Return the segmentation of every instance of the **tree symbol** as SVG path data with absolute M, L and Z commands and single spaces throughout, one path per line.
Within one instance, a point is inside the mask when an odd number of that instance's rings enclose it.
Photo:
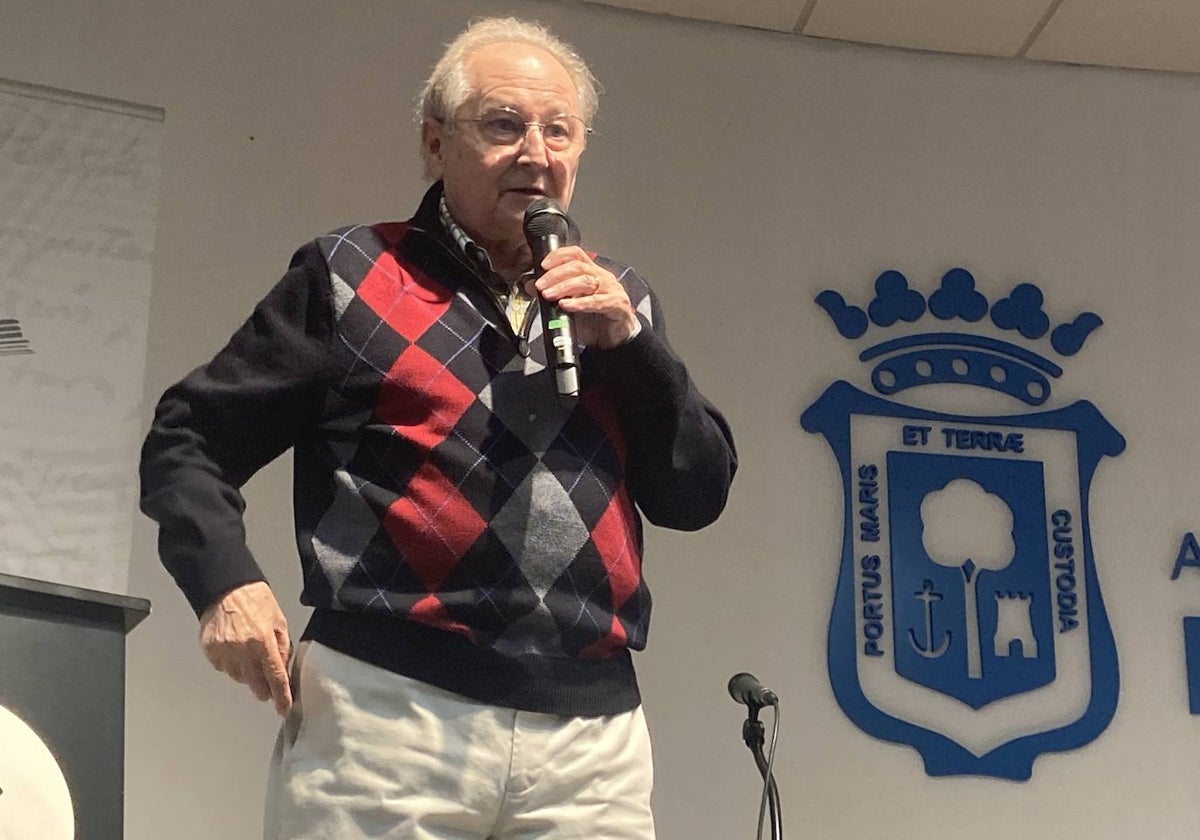
M 921 518 L 923 526 L 923 543 L 929 557 L 939 565 L 959 568 L 963 573 L 966 626 L 968 677 L 978 680 L 982 675 L 976 584 L 980 570 L 998 571 L 1008 566 L 1015 555 L 1012 511 L 1002 497 L 988 492 L 976 482 L 966 479 L 955 479 L 940 490 L 927 494 L 921 504 Z

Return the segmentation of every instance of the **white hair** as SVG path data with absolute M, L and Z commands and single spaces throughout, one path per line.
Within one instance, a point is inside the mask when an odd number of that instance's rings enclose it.
M 473 92 L 467 77 L 466 66 L 468 58 L 481 47 L 502 43 L 525 43 L 540 48 L 554 57 L 568 72 L 579 100 L 582 120 L 590 126 L 598 108 L 598 97 L 602 89 L 588 66 L 571 45 L 561 40 L 540 23 L 508 18 L 486 18 L 475 20 L 449 44 L 425 83 L 418 100 L 417 119 L 422 122 L 426 119 L 446 120 L 463 105 Z M 422 146 L 427 172 L 430 168 L 427 153 Z

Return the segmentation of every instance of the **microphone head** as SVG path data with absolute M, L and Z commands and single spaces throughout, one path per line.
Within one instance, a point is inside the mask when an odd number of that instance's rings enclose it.
M 748 673 L 743 672 L 736 674 L 730 678 L 727 688 L 730 695 L 736 702 L 749 706 L 753 709 L 776 705 L 779 700 L 773 691 L 764 687 L 757 678 Z
M 735 674 L 731 677 L 728 683 L 727 688 L 730 695 L 734 700 L 740 703 L 744 703 L 748 692 L 753 686 L 758 685 L 758 680 L 752 675 L 745 672 Z
M 524 212 L 523 227 L 526 238 L 536 238 L 552 235 L 565 239 L 570 226 L 569 218 L 557 200 L 543 196 L 532 200 Z

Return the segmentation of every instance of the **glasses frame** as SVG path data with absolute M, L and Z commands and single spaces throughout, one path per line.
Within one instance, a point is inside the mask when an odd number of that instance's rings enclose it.
M 466 123 L 474 124 L 482 139 L 489 144 L 498 147 L 513 147 L 525 141 L 531 128 L 537 128 L 541 134 L 543 143 L 551 150 L 559 152 L 567 151 L 577 146 L 585 145 L 587 138 L 595 132 L 580 116 L 565 113 L 555 115 L 544 121 L 526 119 L 525 115 L 510 106 L 498 106 L 487 110 L 484 114 L 478 117 L 461 117 L 447 118 L 440 121 L 447 124 Z M 481 128 L 482 123 L 497 112 L 511 115 L 514 121 L 523 125 L 523 130 L 520 135 L 509 142 L 499 142 L 488 137 Z M 545 129 L 555 121 L 562 118 L 576 121 L 582 126 L 583 132 L 579 139 L 568 143 L 560 148 L 556 148 L 557 143 L 546 135 Z

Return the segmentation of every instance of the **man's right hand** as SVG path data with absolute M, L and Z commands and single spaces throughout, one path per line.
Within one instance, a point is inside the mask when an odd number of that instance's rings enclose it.
M 260 701 L 273 700 L 277 712 L 285 717 L 293 704 L 288 672 L 291 645 L 286 620 L 269 586 L 264 582 L 254 582 L 231 590 L 203 612 L 200 621 L 200 641 L 203 651 L 214 668 L 247 685 Z

